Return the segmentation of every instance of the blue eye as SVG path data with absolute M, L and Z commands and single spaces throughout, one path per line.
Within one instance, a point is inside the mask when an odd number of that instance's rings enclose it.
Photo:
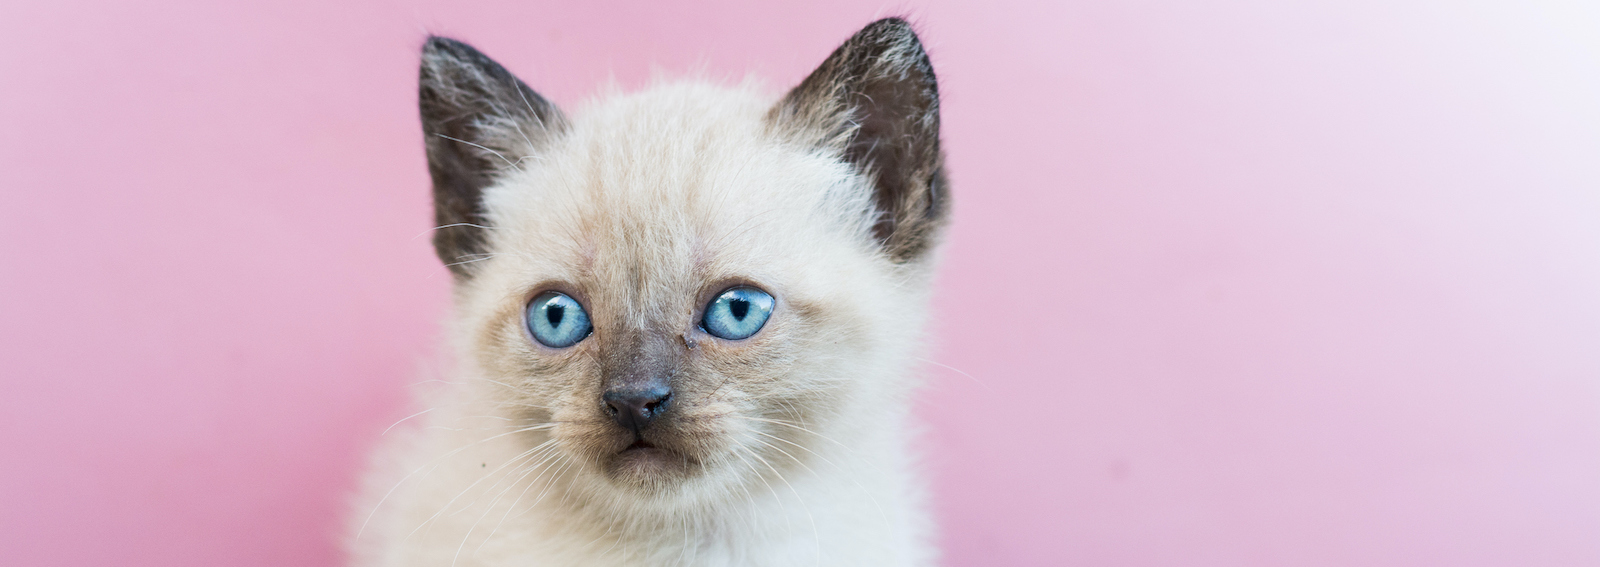
M 741 286 L 729 289 L 721 293 L 707 306 L 702 322 L 702 328 L 712 335 L 723 339 L 738 340 L 750 337 L 761 329 L 770 316 L 774 305 L 774 299 L 770 294 L 752 287 Z
M 538 342 L 552 348 L 564 348 L 580 342 L 592 332 L 592 325 L 586 312 L 576 300 L 560 292 L 548 291 L 537 295 L 528 305 L 525 316 L 527 326 Z

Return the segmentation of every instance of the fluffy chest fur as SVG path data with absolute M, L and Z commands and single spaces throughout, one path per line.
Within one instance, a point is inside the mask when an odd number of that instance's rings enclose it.
M 776 101 L 753 89 L 681 83 L 604 99 L 570 119 L 489 58 L 459 42 L 434 37 L 423 50 L 421 98 L 438 223 L 434 245 L 455 276 L 455 312 L 449 327 L 455 361 L 447 385 L 423 397 L 426 413 L 385 447 L 368 478 L 351 539 L 356 565 L 926 565 L 935 558 L 920 482 L 908 452 L 908 410 L 934 246 L 947 209 L 938 141 L 938 97 L 931 66 L 914 34 L 897 18 L 873 23 L 846 43 L 800 86 Z

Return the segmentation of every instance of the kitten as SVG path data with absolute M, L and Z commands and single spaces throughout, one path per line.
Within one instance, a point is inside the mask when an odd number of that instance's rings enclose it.
M 368 477 L 351 547 L 356 565 L 762 565 L 930 565 L 936 557 L 923 487 L 909 454 L 909 402 L 935 247 L 947 214 L 936 83 L 929 59 L 906 21 L 892 18 L 872 23 L 843 44 L 802 83 L 777 101 L 747 87 L 729 89 L 696 82 L 669 84 L 606 99 L 570 118 L 491 59 L 458 40 L 430 37 L 422 51 L 420 103 L 438 224 L 433 243 L 454 276 L 453 381 L 428 402 L 425 425 L 390 442 Z

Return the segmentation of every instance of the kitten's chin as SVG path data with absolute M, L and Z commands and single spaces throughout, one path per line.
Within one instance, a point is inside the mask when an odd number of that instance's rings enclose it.
M 682 468 L 683 459 L 666 450 L 658 448 L 641 446 L 635 446 L 624 450 L 617 455 L 615 466 L 619 472 L 639 476 L 658 476 L 665 475 Z
M 603 460 L 603 468 L 609 478 L 616 483 L 632 488 L 650 490 L 660 490 L 669 488 L 688 479 L 695 468 L 694 462 L 683 454 L 667 449 L 643 443 L 634 443 Z

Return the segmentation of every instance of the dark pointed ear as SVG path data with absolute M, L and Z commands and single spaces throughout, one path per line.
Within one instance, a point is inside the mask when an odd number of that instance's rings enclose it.
M 778 131 L 807 143 L 839 151 L 844 158 L 875 181 L 877 217 L 872 231 L 891 259 L 899 263 L 919 258 L 930 248 L 947 215 L 948 206 L 939 137 L 939 100 L 935 75 L 926 52 L 907 22 L 896 17 L 871 23 L 838 48 L 826 61 L 780 102 L 767 118 Z
M 486 253 L 488 223 L 482 207 L 482 193 L 501 173 L 520 166 L 519 161 L 534 153 L 545 140 L 565 129 L 565 120 L 560 111 L 497 63 L 465 43 L 442 37 L 430 37 L 424 45 L 421 59 L 419 101 L 434 198 L 436 228 L 433 239 L 437 254 L 459 280 L 470 275 L 472 262 Z

